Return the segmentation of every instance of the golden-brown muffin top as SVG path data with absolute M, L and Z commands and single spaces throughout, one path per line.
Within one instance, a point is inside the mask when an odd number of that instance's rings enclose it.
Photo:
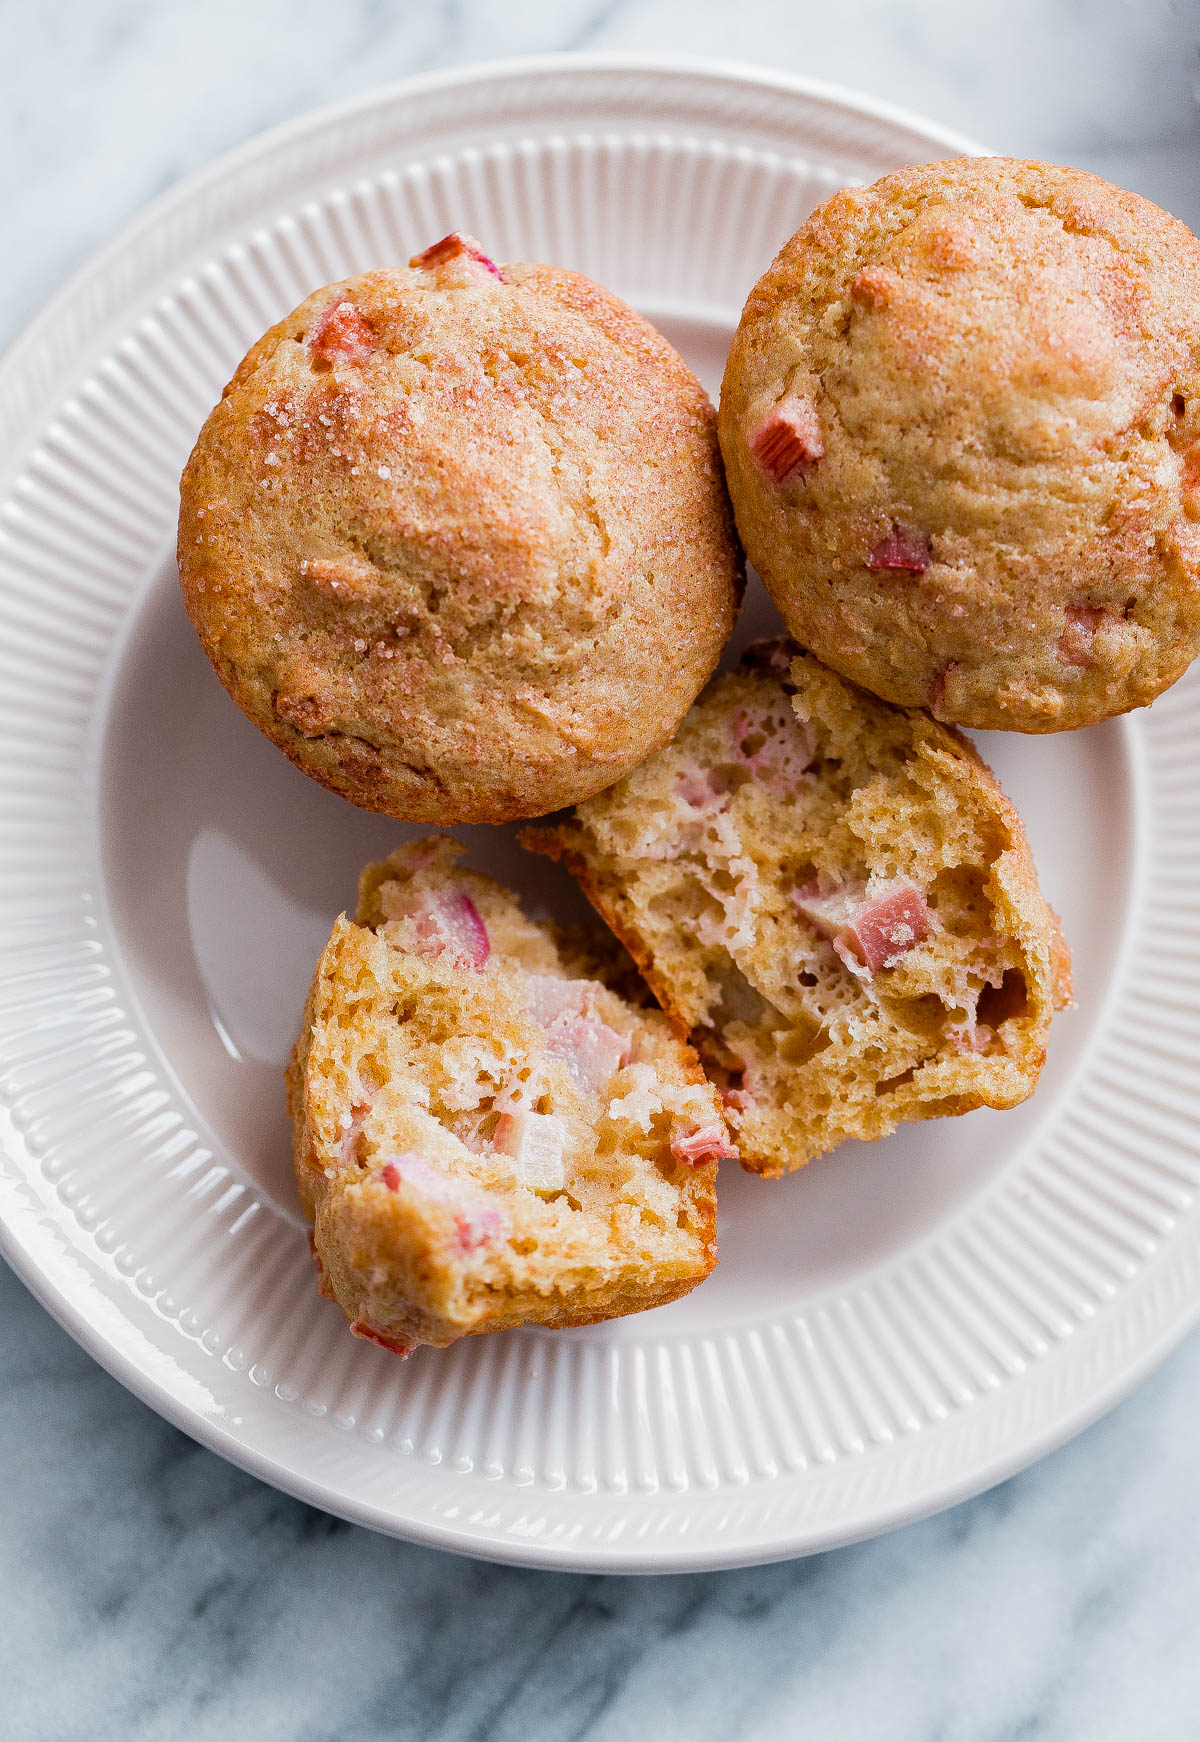
M 455 236 L 402 270 L 374 272 L 316 292 L 251 348 L 204 428 L 183 478 L 179 554 L 187 607 L 221 678 L 250 717 L 306 769 L 360 804 L 413 818 L 484 821 L 537 813 L 604 786 L 665 739 L 711 671 L 732 626 L 741 572 L 716 447 L 714 413 L 701 387 L 663 337 L 617 298 L 578 275 L 539 265 L 496 266 Z
M 1080 171 L 1006 159 L 968 159 L 907 169 L 827 201 L 786 245 L 749 297 L 728 363 L 722 397 L 721 436 L 740 532 L 795 635 L 835 668 L 893 702 L 924 706 L 957 723 L 1045 732 L 1088 723 L 1147 702 L 1185 669 L 1200 644 L 1200 245 L 1182 223 L 1140 198 Z

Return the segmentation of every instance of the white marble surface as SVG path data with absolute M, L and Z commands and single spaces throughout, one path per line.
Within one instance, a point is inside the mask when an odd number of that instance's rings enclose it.
M 876 1543 L 756 1572 L 627 1581 L 503 1570 L 421 1551 L 339 1524 L 263 1487 L 168 1428 L 89 1361 L 6 1272 L 0 1275 L 0 1680 L 6 1737 L 68 1739 L 466 1739 L 870 1738 L 899 1742 L 1191 1742 L 1200 1732 L 1200 1475 L 1200 1344 L 1185 1346 L 1136 1396 L 1071 1446 L 980 1500 Z M 1197 0 L 846 0 L 834 7 L 803 0 L 525 0 L 516 7 L 471 0 L 424 4 L 318 0 L 60 0 L 37 7 L 6 6 L 0 141 L 8 248 L 0 298 L 0 334 L 7 335 L 69 268 L 156 192 L 234 143 L 309 106 L 407 73 L 506 54 L 558 49 L 683 51 L 761 61 L 867 89 L 968 131 L 1001 149 L 1092 166 L 1200 223 L 1200 121 L 1194 95 L 1200 22 Z

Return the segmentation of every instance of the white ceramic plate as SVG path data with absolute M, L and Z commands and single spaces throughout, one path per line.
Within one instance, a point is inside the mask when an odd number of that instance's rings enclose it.
M 606 1328 L 487 1337 L 403 1363 L 349 1337 L 340 1312 L 318 1299 L 290 1176 L 280 1074 L 313 960 L 362 863 L 407 833 L 318 789 L 254 733 L 211 676 L 179 603 L 172 556 L 178 474 L 200 424 L 248 342 L 318 284 L 407 256 L 454 226 L 478 234 L 497 257 L 559 261 L 611 285 L 656 318 L 714 389 L 743 294 L 812 205 L 840 184 L 972 146 L 865 99 L 741 69 L 572 57 L 416 80 L 301 121 L 239 151 L 160 202 L 68 282 L 0 365 L 0 1200 L 5 1254 L 58 1318 L 119 1378 L 178 1425 L 267 1480 L 347 1517 L 425 1542 L 519 1562 L 619 1570 L 713 1567 L 798 1554 L 874 1533 L 978 1491 L 1064 1439 L 1128 1389 L 1197 1319 L 1200 940 L 1199 686 L 1187 680 L 1137 720 L 1053 739 L 991 738 L 984 748 L 1026 816 L 1046 887 L 1074 947 L 1079 1008 L 1059 1021 L 1043 1086 L 1027 1108 L 914 1127 L 870 1149 L 852 1145 L 782 1183 L 722 1171 L 721 1267 L 689 1300 Z M 509 831 L 466 830 L 474 862 L 556 906 L 573 899 L 566 878 L 521 854 Z M 750 600 L 739 641 L 771 621 L 762 593 Z

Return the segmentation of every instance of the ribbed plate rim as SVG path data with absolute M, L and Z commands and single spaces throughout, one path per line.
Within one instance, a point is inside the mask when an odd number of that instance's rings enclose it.
M 855 1532 L 807 1530 L 794 1539 L 717 1549 L 644 1551 L 606 1549 L 594 1554 L 550 1544 L 473 1535 L 427 1516 L 402 1516 L 362 1498 L 352 1504 L 319 1481 L 295 1470 L 191 1407 L 88 1319 L 79 1304 L 102 1292 L 90 1276 L 76 1279 L 75 1297 L 36 1253 L 37 1236 L 21 1227 L 26 1208 L 14 1202 L 12 1221 L 0 1217 L 0 1250 L 42 1303 L 104 1368 L 173 1424 L 257 1476 L 314 1505 L 375 1528 L 433 1546 L 519 1564 L 611 1571 L 677 1571 L 761 1563 L 819 1550 L 900 1525 L 982 1490 L 1043 1455 L 1103 1413 L 1138 1383 L 1200 1318 L 1200 1294 L 1187 1298 L 1173 1317 L 1083 1402 L 1010 1451 L 918 1503 L 896 1502 Z M 980 153 L 978 144 L 907 111 L 838 86 L 725 61 L 650 55 L 554 55 L 528 57 L 422 75 L 323 107 L 261 135 L 215 161 L 154 201 L 77 269 L 14 338 L 0 359 L 0 388 L 19 370 L 26 353 L 84 285 L 95 279 L 145 232 L 192 202 L 201 191 L 327 126 L 422 94 L 514 78 L 569 74 L 600 78 L 631 72 L 713 79 L 799 97 L 906 129 L 925 143 L 944 146 L 948 152 Z M 621 1504 L 652 1509 L 677 1503 L 673 1497 L 626 1497 Z M 704 1497 L 689 1493 L 687 1505 L 703 1505 Z M 1069 1359 L 1070 1349 L 1063 1344 L 1054 1359 Z

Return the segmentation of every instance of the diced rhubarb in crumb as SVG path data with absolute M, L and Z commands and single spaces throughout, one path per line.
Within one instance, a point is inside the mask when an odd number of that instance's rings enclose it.
M 405 1338 L 392 1338 L 381 1332 L 362 1319 L 357 1319 L 350 1327 L 352 1334 L 360 1339 L 372 1342 L 404 1359 L 411 1355 L 416 1345 L 412 1340 Z
M 581 1085 L 597 1092 L 629 1059 L 629 1048 L 626 1039 L 597 1017 L 561 1011 L 546 1028 L 546 1049 L 550 1054 L 563 1060 Z
M 946 1040 L 956 1053 L 984 1053 L 996 1038 L 995 1030 L 989 1025 L 972 1021 L 953 1025 L 946 1029 Z
M 469 261 L 480 268 L 487 274 L 498 279 L 503 278 L 500 269 L 473 239 L 461 232 L 452 232 L 413 257 L 409 263 L 411 267 L 419 269 L 433 268 L 448 261 L 461 258 Z
M 477 1211 L 456 1215 L 454 1222 L 454 1245 L 457 1252 L 462 1255 L 481 1249 L 500 1237 L 506 1228 L 506 1220 L 499 1210 L 492 1208 L 485 1208 Z
M 409 913 L 415 925 L 417 953 L 429 957 L 438 957 L 445 953 L 452 957 L 456 966 L 468 966 L 477 971 L 482 971 L 490 956 L 490 940 L 482 918 L 470 897 L 460 891 L 426 891 L 419 892 Z
M 800 468 L 813 465 L 822 459 L 825 452 L 817 408 L 811 399 L 804 395 L 790 394 L 779 401 L 751 430 L 748 437 L 748 448 L 774 482 L 780 483 Z
M 762 1095 L 761 1079 L 752 1061 L 735 1057 L 724 1081 L 718 1081 L 718 1090 L 723 1106 L 739 1113 L 745 1113 L 755 1105 Z M 725 1073 L 717 1073 L 719 1078 Z
M 576 1014 L 581 1011 L 586 995 L 586 982 L 568 979 L 552 974 L 527 976 L 524 997 L 524 1007 L 534 1022 L 545 1029 L 563 1012 Z
M 375 348 L 374 334 L 352 301 L 344 299 L 324 310 L 308 339 L 309 350 L 329 364 L 362 362 Z
M 382 1168 L 379 1177 L 389 1190 L 398 1191 L 403 1184 L 427 1197 L 443 1202 L 448 1201 L 456 1195 L 454 1183 L 438 1172 L 422 1157 L 409 1151 L 392 1157 Z
M 567 1135 L 566 1123 L 556 1115 L 525 1111 L 501 1114 L 493 1141 L 494 1149 L 512 1158 L 514 1174 L 519 1183 L 537 1191 L 560 1191 L 565 1185 L 564 1151 Z
M 866 903 L 848 925 L 840 941 L 854 953 L 871 974 L 895 964 L 905 954 L 928 937 L 932 929 L 932 917 L 923 893 L 911 881 L 898 883 Z
M 711 770 L 692 768 L 679 776 L 676 789 L 685 802 L 694 809 L 704 811 L 725 800 L 729 795 L 724 783 Z
M 1104 608 L 1080 602 L 1069 606 L 1065 613 L 1064 627 L 1059 641 L 1058 658 L 1061 665 L 1072 667 L 1088 667 L 1094 662 L 1094 639 L 1097 628 L 1107 614 Z
M 929 539 L 923 534 L 893 520 L 890 532 L 874 546 L 866 560 L 866 567 L 873 571 L 893 571 L 921 574 L 928 569 L 932 561 L 932 552 Z
M 734 754 L 759 780 L 775 791 L 782 792 L 793 786 L 811 765 L 816 743 L 815 732 L 811 724 L 798 719 L 785 698 L 779 697 L 739 708 L 731 718 L 729 730 Z
M 859 271 L 849 285 L 851 299 L 861 306 L 874 309 L 884 308 L 888 306 L 897 287 L 894 275 L 884 269 L 868 267 Z
M 760 638 L 746 646 L 742 653 L 740 663 L 746 669 L 759 671 L 768 676 L 778 679 L 785 679 L 789 676 L 791 664 L 799 652 L 797 644 L 786 636 Z
M 625 1038 L 584 1007 L 588 994 L 588 982 L 566 980 L 552 975 L 530 975 L 527 980 L 525 1006 L 530 1016 L 546 1031 L 546 1049 L 549 1054 L 563 1060 L 583 1086 L 596 1091 L 629 1059 L 629 1046 Z
M 932 931 L 933 919 L 922 891 L 909 881 L 901 879 L 872 897 L 866 897 L 861 886 L 847 886 L 823 895 L 811 885 L 795 893 L 793 900 L 799 912 L 832 941 L 835 951 L 851 971 L 869 977 L 883 968 L 894 966 L 908 951 L 926 939 Z
M 949 661 L 935 676 L 930 685 L 927 697 L 927 706 L 935 718 L 940 718 L 945 696 L 947 680 L 958 667 L 959 661 Z
M 378 1177 L 393 1193 L 405 1186 L 425 1199 L 455 1207 L 453 1246 L 458 1253 L 463 1254 L 476 1250 L 488 1244 L 505 1230 L 507 1223 L 501 1211 L 488 1204 L 482 1191 L 471 1180 L 455 1180 L 439 1174 L 422 1157 L 407 1152 L 386 1163 Z
M 699 1166 L 724 1159 L 736 1159 L 736 1152 L 719 1126 L 715 1124 L 710 1124 L 673 1137 L 671 1143 L 671 1153 L 675 1160 L 690 1166 Z

